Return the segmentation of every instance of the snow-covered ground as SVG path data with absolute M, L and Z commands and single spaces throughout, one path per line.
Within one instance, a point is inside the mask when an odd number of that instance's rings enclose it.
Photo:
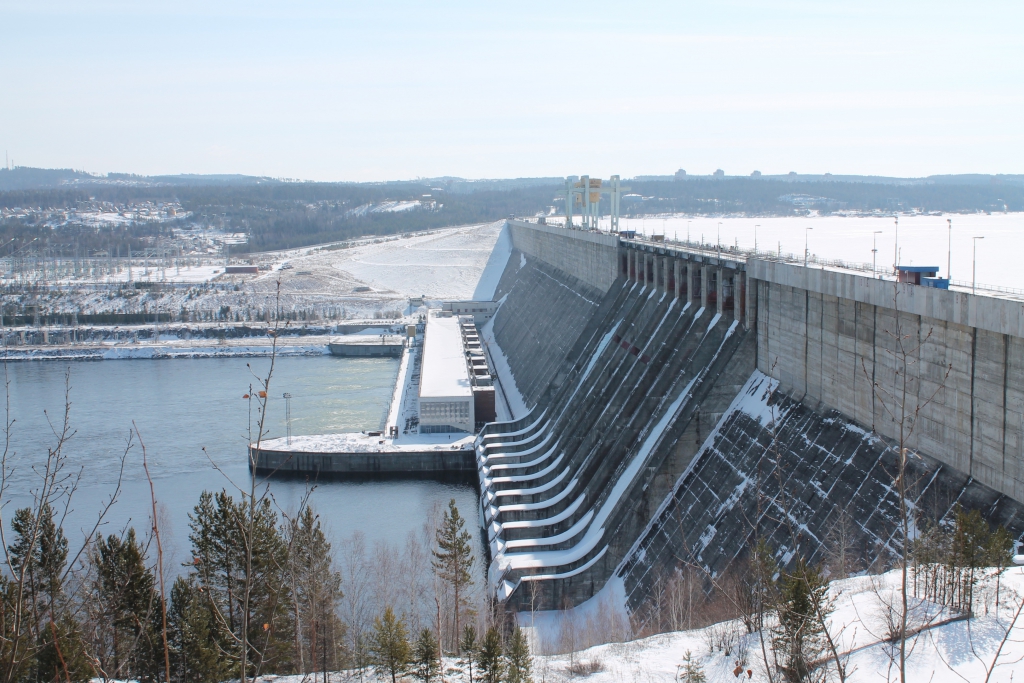
M 695 216 L 672 214 L 620 219 L 620 230 L 633 230 L 646 235 L 664 235 L 666 239 L 710 244 L 737 245 L 745 250 L 755 247 L 762 251 L 782 252 L 802 258 L 805 247 L 817 257 L 870 264 L 876 256 L 879 270 L 891 270 L 895 257 L 897 228 L 893 215 L 840 215 L 797 217 Z M 984 237 L 977 244 L 977 283 L 1024 290 L 1024 273 L 1017 264 L 1017 257 L 1024 249 L 1024 213 L 974 214 L 900 215 L 898 229 L 900 264 L 939 266 L 941 277 L 946 277 L 951 238 L 953 281 L 970 282 L 973 274 L 974 237 Z M 548 223 L 559 223 L 561 217 L 548 217 Z M 602 230 L 610 229 L 606 218 L 601 224 Z M 872 252 L 876 239 L 877 255 Z M 951 232 L 947 219 L 953 223 Z
M 1018 680 L 1024 675 L 1024 618 L 1012 621 L 1024 598 L 1024 574 L 1020 568 L 1005 570 L 1000 583 L 1000 604 L 996 612 L 994 570 L 981 588 L 984 598 L 976 616 L 969 621 L 932 603 L 911 599 L 913 635 L 908 642 L 907 680 L 924 683 L 982 682 L 991 668 L 990 682 Z M 638 640 L 600 645 L 573 653 L 573 661 L 592 663 L 595 672 L 586 679 L 595 683 L 675 680 L 679 666 L 687 650 L 703 666 L 709 682 L 733 680 L 738 664 L 756 680 L 767 680 L 759 634 L 747 634 L 739 619 L 695 630 L 661 634 Z M 869 683 L 900 680 L 892 645 L 885 640 L 888 605 L 898 603 L 899 571 L 879 576 L 864 576 L 832 582 L 829 593 L 835 598 L 835 609 L 829 617 L 829 628 L 847 672 L 848 683 Z M 587 634 L 610 632 L 615 628 L 614 612 L 585 603 L 570 616 L 572 637 L 585 638 Z M 560 650 L 570 641 L 565 615 L 537 614 L 538 628 L 528 628 L 535 647 Z M 562 654 L 535 657 L 535 678 L 563 679 L 571 657 Z M 710 643 L 716 639 L 734 642 L 728 653 Z M 555 618 L 562 628 L 551 626 Z M 530 615 L 520 616 L 528 624 Z

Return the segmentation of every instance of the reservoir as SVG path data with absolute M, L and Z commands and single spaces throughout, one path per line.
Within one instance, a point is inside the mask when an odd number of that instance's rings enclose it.
M 67 474 L 81 470 L 81 482 L 64 530 L 73 546 L 81 539 L 116 483 L 120 458 L 134 421 L 144 441 L 160 511 L 161 531 L 172 569 L 189 556 L 188 516 L 203 490 L 227 489 L 237 500 L 235 485 L 247 487 L 249 474 L 246 459 L 250 403 L 242 396 L 259 387 L 253 373 L 264 378 L 270 367 L 269 358 L 208 358 L 194 359 L 76 362 L 12 362 L 7 365 L 10 393 L 12 452 L 8 459 L 14 470 L 4 497 L 4 524 L 9 524 L 14 508 L 26 506 L 40 478 L 32 469 L 45 463 L 46 453 L 57 442 L 47 419 L 59 430 L 64 408 L 65 374 L 69 373 L 72 436 L 67 445 Z M 397 358 L 278 357 L 271 379 L 267 426 L 269 438 L 286 435 L 284 392 L 291 394 L 292 434 L 303 435 L 380 429 L 387 411 L 399 365 Z M 420 533 L 430 510 L 454 497 L 472 532 L 479 515 L 475 484 L 432 481 L 319 481 L 311 498 L 337 550 L 353 532 L 361 532 L 369 543 L 402 544 L 410 532 Z M 136 440 L 126 462 L 120 499 L 109 515 L 103 534 L 115 533 L 129 523 L 142 535 L 149 527 L 150 494 L 142 464 L 142 451 Z M 279 514 L 294 511 L 308 486 L 302 479 L 271 478 L 269 487 Z M 479 533 L 473 533 L 478 553 L 483 553 Z M 251 402 L 254 436 L 256 403 Z

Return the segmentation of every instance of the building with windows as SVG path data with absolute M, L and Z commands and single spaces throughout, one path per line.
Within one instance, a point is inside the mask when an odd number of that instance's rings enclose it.
M 432 310 L 428 313 L 425 331 L 419 392 L 419 433 L 471 433 L 475 431 L 475 420 L 473 386 L 470 376 L 459 318 L 448 312 Z

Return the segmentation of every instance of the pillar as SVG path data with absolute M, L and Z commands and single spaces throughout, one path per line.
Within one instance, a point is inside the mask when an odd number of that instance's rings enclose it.
M 644 257 L 644 280 L 645 286 L 651 284 L 652 278 L 652 271 L 653 259 L 651 255 L 645 252 Z
M 660 292 L 662 289 L 661 282 L 661 278 L 663 274 L 661 259 L 656 254 L 652 256 L 654 267 L 653 273 L 654 275 L 654 280 L 653 284 L 655 290 Z
M 669 282 L 669 277 L 670 259 L 667 255 L 660 258 L 662 267 L 661 270 L 662 282 L 661 284 L 663 292 L 668 292 Z
M 743 310 L 744 304 L 743 289 L 744 273 L 740 271 L 736 271 L 733 277 L 733 295 L 734 299 L 733 316 L 734 321 L 739 322 L 743 321 Z
M 700 269 L 700 280 L 701 284 L 700 299 L 702 308 L 707 308 L 708 304 L 708 268 L 706 262 L 702 262 Z
M 673 266 L 674 272 L 673 272 L 675 288 L 673 295 L 675 299 L 680 299 L 682 290 L 681 274 L 685 272 L 681 267 L 681 260 L 677 258 L 673 260 Z
M 724 269 L 719 266 L 716 270 L 716 311 L 720 316 L 724 310 L 724 288 Z
M 744 311 L 745 325 L 747 331 L 756 325 L 757 309 L 757 280 L 752 281 L 744 274 L 745 313 Z

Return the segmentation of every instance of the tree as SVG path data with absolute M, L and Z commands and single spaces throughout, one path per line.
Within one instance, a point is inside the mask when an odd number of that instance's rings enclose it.
M 330 543 L 326 540 L 319 519 L 312 507 L 305 505 L 296 520 L 287 520 L 284 529 L 288 552 L 287 573 L 293 597 L 292 603 L 294 624 L 295 654 L 301 673 L 324 671 L 341 668 L 336 645 L 343 635 L 344 626 L 336 614 L 338 604 L 342 597 L 340 573 L 334 568 Z
M 834 607 L 828 599 L 828 584 L 818 568 L 807 565 L 803 558 L 799 558 L 792 572 L 784 574 L 777 608 L 778 622 L 774 632 L 773 645 L 777 655 L 781 657 L 780 667 L 786 679 L 792 683 L 802 683 L 810 681 L 823 680 L 824 668 L 817 664 L 826 650 L 823 620 L 820 615 L 829 615 Z
M 191 683 L 217 683 L 228 677 L 228 669 L 221 655 L 221 645 L 211 607 L 198 586 L 195 576 L 185 577 L 179 576 L 172 587 L 168 617 L 172 667 L 173 674 L 176 680 Z
M 683 658 L 683 663 L 680 665 L 677 676 L 677 680 L 681 683 L 706 683 L 707 679 L 703 666 L 699 661 L 693 658 L 691 651 L 687 650 Z
M 123 536 L 110 535 L 105 539 L 98 536 L 88 557 L 93 573 L 88 603 L 94 613 L 91 648 L 99 669 L 105 677 L 125 679 L 157 680 L 162 659 L 162 644 L 158 622 L 160 606 L 153 573 L 146 563 L 145 549 L 138 542 L 134 528 L 130 528 Z
M 500 635 L 496 628 L 492 626 L 487 631 L 478 656 L 478 663 L 481 675 L 481 680 L 485 683 L 501 683 L 504 676 L 504 662 Z
M 415 666 L 413 672 L 414 677 L 427 683 L 435 679 L 440 668 L 439 649 L 438 642 L 431 629 L 423 628 L 415 644 L 413 655 Z
M 529 645 L 522 629 L 517 624 L 512 631 L 507 654 L 507 674 L 506 679 L 507 683 L 532 683 L 532 666 Z
M 188 564 L 211 607 L 216 627 L 231 661 L 236 662 L 232 674 L 241 677 L 256 676 L 269 665 L 279 672 L 288 671 L 294 647 L 289 590 L 282 570 L 287 564 L 287 547 L 277 527 L 277 517 L 268 498 L 263 498 L 254 506 L 246 494 L 238 504 L 225 490 L 215 494 L 204 492 L 190 516 L 193 561 Z
M 455 499 L 451 498 L 448 509 L 444 514 L 441 524 L 436 531 L 437 549 L 433 551 L 434 559 L 432 564 L 436 573 L 452 590 L 454 598 L 454 622 L 453 638 L 457 650 L 459 646 L 459 638 L 460 612 L 469 604 L 465 594 L 467 589 L 473 582 L 470 572 L 475 560 L 472 553 L 470 533 L 464 528 L 465 523 L 456 506 Z
M 468 667 L 469 679 L 469 683 L 473 683 L 473 666 L 476 660 L 477 653 L 479 648 L 476 630 L 473 625 L 467 624 L 463 629 L 460 645 L 461 651 L 464 657 Z
M 398 677 L 406 672 L 410 657 L 410 649 L 407 630 L 404 620 L 395 616 L 393 609 L 388 605 L 381 616 L 375 619 L 370 645 L 371 660 L 379 675 L 384 672 L 391 675 L 392 683 L 396 683 Z

